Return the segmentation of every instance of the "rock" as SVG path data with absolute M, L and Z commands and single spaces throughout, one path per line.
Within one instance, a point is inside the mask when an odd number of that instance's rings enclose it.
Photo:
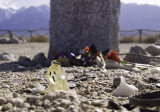
M 23 42 L 17 38 L 10 38 L 9 43 L 14 44 L 19 44 Z
M 45 93 L 45 88 L 46 90 L 45 86 L 44 86 L 40 84 L 36 85 L 36 87 L 32 89 L 32 94 L 36 94 L 39 93 L 40 94 Z
M 117 88 L 119 86 L 120 82 L 120 78 L 114 78 L 113 81 L 113 87 Z
M 160 55 L 160 46 L 153 45 L 148 47 L 145 49 L 149 54 L 151 54 L 152 56 L 156 56 Z
M 157 40 L 155 43 L 155 45 L 160 45 L 160 40 Z
M 14 54 L 12 54 L 5 52 L 1 54 L 0 55 L 0 62 L 1 60 L 4 61 L 15 61 L 15 59 L 13 55 Z
M 5 44 L 6 44 L 10 41 L 9 40 L 8 38 L 3 38 L 5 39 L 0 39 L 0 43 Z
M 131 55 L 126 55 L 126 57 L 124 59 L 125 61 L 137 63 L 148 64 L 149 63 L 149 59 L 145 57 L 141 56 Z M 132 46 L 129 53 L 139 54 L 144 55 L 148 55 L 148 54 L 142 47 L 138 46 L 134 46 L 133 48 Z
M 21 107 L 22 107 L 22 106 L 24 103 L 24 99 L 20 98 L 15 98 L 14 106 Z
M 38 54 L 34 56 L 32 62 L 35 64 L 40 64 L 41 65 L 45 64 L 46 58 L 44 54 L 45 53 L 38 53 Z
M 98 107 L 106 107 L 107 106 L 107 102 L 106 102 L 102 100 L 95 100 L 91 102 L 91 105 Z
M 31 59 L 27 56 L 20 56 L 18 60 L 18 62 L 20 65 L 27 66 L 31 64 Z
M 78 112 L 78 108 L 77 110 L 76 106 L 72 105 L 69 105 L 68 109 L 66 109 L 70 112 Z
M 113 101 L 111 99 L 108 103 L 108 104 L 107 108 L 117 110 L 121 110 L 121 108 L 117 105 L 119 104 L 117 104 Z
M 61 107 L 57 107 L 54 112 L 64 112 L 65 110 L 65 109 Z
M 30 103 L 35 103 L 37 99 L 38 101 L 39 97 L 32 95 L 27 97 L 27 102 Z
M 151 74 L 160 74 L 160 67 L 154 67 L 147 69 L 149 70 Z
M 109 69 L 113 69 L 122 68 L 122 65 L 119 63 L 115 61 L 107 59 L 105 62 L 106 62 L 106 68 Z
M 14 98 L 16 98 L 20 95 L 19 94 L 14 92 L 13 94 L 12 94 Z
M 29 108 L 30 106 L 30 104 L 28 103 L 24 103 L 18 106 L 21 108 Z
M 55 50 L 58 52 L 62 51 L 67 53 L 73 53 L 75 54 L 86 45 L 90 46 L 93 44 L 95 44 L 98 51 L 108 48 L 111 50 L 115 49 L 118 53 L 118 42 L 119 44 L 118 37 L 118 31 L 119 27 L 118 26 L 118 22 L 120 7 L 120 0 L 95 1 L 86 0 L 84 1 L 76 1 L 68 2 L 67 0 L 63 0 L 58 2 L 57 0 L 51 0 L 51 19 L 50 24 L 51 28 L 50 43 L 51 43 L 49 53 L 49 59 L 53 58 L 53 51 Z M 61 5 L 63 4 L 68 4 L 66 5 Z M 58 27 L 57 29 L 57 25 L 58 23 Z M 79 10 L 77 8 L 78 6 Z M 84 11 L 79 11 L 82 10 Z M 70 12 L 72 13 L 67 13 Z
M 71 101 L 70 100 L 62 99 L 61 103 L 60 101 L 60 106 L 64 108 L 67 108 L 71 103 Z
M 6 103 L 8 104 L 3 105 L 2 111 L 5 111 L 13 109 L 12 108 L 12 104 L 10 103 Z
M 48 108 L 52 105 L 51 104 L 50 100 L 46 100 L 48 99 L 44 100 L 42 105 L 44 108 Z
M 76 86 L 76 84 L 74 83 L 68 82 L 69 87 L 70 89 L 74 89 Z
M 66 57 L 61 57 L 56 60 L 56 61 L 60 63 L 60 65 L 66 67 L 70 66 L 69 61 L 70 60 Z
M 122 64 L 112 60 L 107 59 L 105 62 L 106 62 L 106 68 L 109 69 L 122 69 L 126 70 L 133 71 L 133 67 L 135 66 L 132 65 Z
M 41 99 L 46 100 L 47 99 L 51 101 L 55 100 L 56 96 L 55 96 L 52 94 L 47 94 Z
M 37 105 L 35 106 L 42 106 L 42 101 L 41 100 L 37 100 L 35 104 Z
M 6 103 L 7 102 L 6 98 L 2 97 L 0 97 L 0 105 L 2 105 Z
M 97 108 L 97 110 L 96 108 L 94 112 L 104 112 L 102 110 Z

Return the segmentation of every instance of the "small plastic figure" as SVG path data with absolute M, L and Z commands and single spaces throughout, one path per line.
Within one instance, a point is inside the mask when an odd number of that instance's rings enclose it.
M 50 92 L 54 92 L 55 90 L 59 90 L 70 91 L 66 78 L 66 74 L 64 70 L 59 64 L 54 61 L 52 61 L 52 63 L 50 67 L 48 69 L 47 74 L 47 78 L 49 82 L 48 92 L 49 91 Z

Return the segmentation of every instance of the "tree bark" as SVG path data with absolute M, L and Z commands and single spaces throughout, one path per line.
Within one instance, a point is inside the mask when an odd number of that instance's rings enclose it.
M 51 6 L 50 27 L 50 44 L 48 56 L 51 60 L 53 57 L 53 51 L 59 52 L 61 51 L 71 53 L 77 53 L 81 48 L 82 50 L 85 46 L 89 46 L 93 44 L 97 47 L 98 50 L 105 50 L 109 48 L 111 52 L 113 49 L 119 52 L 118 46 L 119 40 L 118 41 L 119 35 L 119 24 L 120 4 L 120 0 L 51 0 Z

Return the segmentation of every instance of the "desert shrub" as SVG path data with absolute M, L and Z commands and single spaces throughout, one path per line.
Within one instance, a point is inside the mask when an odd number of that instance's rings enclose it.
M 157 35 L 149 37 L 144 38 L 143 42 L 146 43 L 154 43 L 158 40 L 160 39 L 160 34 L 158 35 Z
M 139 41 L 137 37 L 131 36 L 127 37 L 125 37 L 120 39 L 120 43 L 135 43 Z
M 31 42 L 49 42 L 49 38 L 44 35 L 37 35 L 35 36 L 34 36 L 28 40 Z

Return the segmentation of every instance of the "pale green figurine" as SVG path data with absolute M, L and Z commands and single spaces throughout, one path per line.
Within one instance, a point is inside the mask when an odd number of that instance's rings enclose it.
M 48 69 L 47 74 L 47 78 L 49 82 L 49 84 L 48 91 L 50 92 L 54 92 L 55 90 L 59 90 L 70 91 L 70 89 L 68 85 L 68 83 L 66 79 L 66 74 L 64 70 L 59 64 L 54 61 L 52 61 L 51 65 Z

